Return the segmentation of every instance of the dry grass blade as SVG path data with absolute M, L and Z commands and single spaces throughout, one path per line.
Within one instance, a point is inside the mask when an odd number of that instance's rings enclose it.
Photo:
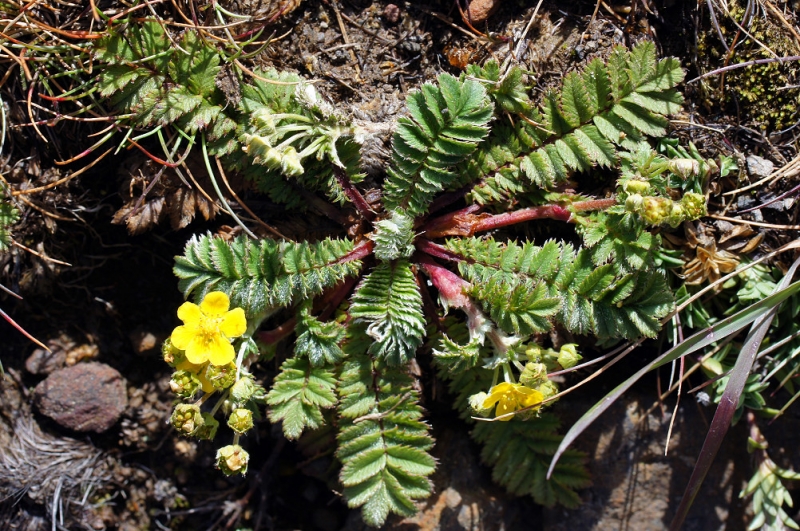
M 55 529 L 57 521 L 61 523 L 60 529 L 65 529 L 64 525 L 78 525 L 87 501 L 84 494 L 111 480 L 110 474 L 100 451 L 90 444 L 72 439 L 54 437 L 41 431 L 33 420 L 26 415 L 21 415 L 14 426 L 13 437 L 7 447 L 0 448 L 0 499 L 16 499 L 23 494 L 44 507 Z
M 681 529 L 691 507 L 722 443 L 735 413 L 739 406 L 739 401 L 759 350 L 780 305 L 779 303 L 770 307 L 755 320 L 748 335 L 743 344 L 729 378 L 689 481 L 670 527 L 670 531 L 677 531 Z M 776 288 L 774 294 L 787 291 L 796 270 L 800 264 L 800 258 L 793 264 Z
M 796 282 L 785 289 L 766 298 L 707 328 L 696 333 L 677 346 L 660 355 L 614 389 L 598 402 L 573 425 L 564 437 L 553 457 L 548 472 L 549 478 L 559 458 L 579 435 L 635 383 L 651 370 L 669 363 L 678 358 L 698 351 L 716 342 L 740 331 L 746 326 L 762 317 L 766 313 L 794 294 L 800 292 L 800 282 Z M 622 356 L 618 356 L 611 363 L 615 362 Z

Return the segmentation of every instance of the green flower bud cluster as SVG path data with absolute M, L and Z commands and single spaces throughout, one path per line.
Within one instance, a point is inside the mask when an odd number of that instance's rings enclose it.
M 172 374 L 169 384 L 171 391 L 182 398 L 189 399 L 193 397 L 202 386 L 202 384 L 196 375 L 186 370 L 179 370 Z
M 559 391 L 557 384 L 549 378 L 548 373 L 571 368 L 578 364 L 582 357 L 577 351 L 577 344 L 569 343 L 563 345 L 558 351 L 543 348 L 537 345 L 530 345 L 526 347 L 524 354 L 529 360 L 525 365 L 519 377 L 519 382 L 527 387 L 535 390 L 542 394 L 544 400 L 556 395 Z
M 239 473 L 243 475 L 246 474 L 249 462 L 249 455 L 240 445 L 229 445 L 218 449 L 216 457 L 216 467 L 228 476 Z
M 236 364 L 232 362 L 225 365 L 215 365 L 211 363 L 193 364 L 188 361 L 184 352 L 178 349 L 167 339 L 162 346 L 162 353 L 164 360 L 176 369 L 169 381 L 170 390 L 183 400 L 190 400 L 201 391 L 205 393 L 202 400 L 195 403 L 179 403 L 175 407 L 169 421 L 172 426 L 184 436 L 208 440 L 213 440 L 221 423 L 212 415 L 219 410 L 227 414 L 227 425 L 235 434 L 233 442 L 238 443 L 239 437 L 245 434 L 254 427 L 254 418 L 257 414 L 254 403 L 264 400 L 267 393 L 263 386 L 256 383 L 254 377 L 246 371 L 238 371 Z M 227 475 L 246 472 L 249 459 L 249 455 L 238 444 L 234 444 L 218 449 L 216 466 Z M 201 412 L 201 405 L 217 391 L 222 393 L 216 406 L 209 412 Z M 237 381 L 237 372 L 241 373 Z
M 233 385 L 236 379 L 236 365 L 232 362 L 226 365 L 216 366 L 212 364 L 208 365 L 205 372 L 205 377 L 213 386 L 215 390 L 221 391 L 230 387 Z
M 627 211 L 639 214 L 646 223 L 653 226 L 667 224 L 674 228 L 678 226 L 685 221 L 697 220 L 707 214 L 705 198 L 702 194 L 687 192 L 678 202 L 667 197 L 657 196 L 643 196 L 638 193 L 632 193 L 626 198 L 625 207 Z
M 188 436 L 194 436 L 199 428 L 205 423 L 200 410 L 199 406 L 191 404 L 178 404 L 175 408 L 170 418 L 170 424 L 181 433 Z
M 537 345 L 528 345 L 525 350 L 524 354 L 531 363 L 543 365 L 545 369 L 544 373 L 557 371 L 563 369 L 569 369 L 575 366 L 582 358 L 577 351 L 577 345 L 573 343 L 568 343 L 561 346 L 558 352 L 552 349 L 545 349 Z

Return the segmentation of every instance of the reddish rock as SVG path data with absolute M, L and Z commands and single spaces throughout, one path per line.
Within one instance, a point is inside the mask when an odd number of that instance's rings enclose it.
M 383 16 L 387 23 L 391 24 L 395 24 L 399 21 L 401 14 L 400 8 L 396 5 L 391 3 L 386 5 L 384 9 Z
M 115 424 L 127 406 L 127 394 L 125 382 L 119 372 L 104 364 L 92 362 L 79 364 L 53 372 L 34 389 L 35 403 L 40 412 L 64 427 L 83 432 L 92 432 L 101 433 Z
M 463 14 L 464 21 L 474 26 L 475 24 L 482 23 L 487 20 L 490 15 L 500 6 L 500 0 L 471 0 L 467 9 Z

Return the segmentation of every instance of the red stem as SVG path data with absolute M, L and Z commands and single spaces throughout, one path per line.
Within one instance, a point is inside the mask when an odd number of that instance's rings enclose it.
M 443 246 L 430 241 L 430 240 L 423 238 L 418 238 L 415 242 L 415 246 L 417 250 L 430 256 L 449 261 L 458 262 L 464 261 L 465 258 L 457 254 L 450 251 Z
M 353 186 L 345 171 L 341 168 L 334 166 L 333 170 L 335 178 L 343 189 L 345 193 L 352 202 L 356 208 L 365 219 L 371 221 L 375 218 L 375 214 L 360 192 Z
M 333 264 L 343 264 L 352 261 L 359 260 L 368 256 L 373 252 L 375 244 L 372 240 L 365 240 L 360 243 L 349 253 L 345 255 L 335 262 Z
M 572 214 L 568 209 L 558 205 L 545 205 L 523 209 L 512 212 L 494 215 L 479 220 L 472 228 L 472 233 L 491 230 L 532 220 L 539 219 L 552 219 L 569 222 Z
M 297 324 L 297 317 L 293 317 L 274 329 L 266 332 L 258 332 L 258 339 L 268 345 L 274 344 L 289 336 L 294 330 Z
M 419 229 L 423 233 L 434 238 L 449 235 L 469 235 L 459 233 L 468 232 L 471 234 L 469 226 L 474 222 L 475 215 L 480 211 L 481 207 L 478 205 L 473 205 L 426 221 Z
M 430 257 L 423 255 L 419 258 L 418 262 L 430 279 L 435 288 L 439 291 L 440 296 L 449 306 L 457 308 L 464 308 L 472 305 L 469 297 L 464 294 L 464 290 L 470 286 L 470 284 L 454 273 L 446 268 L 438 264 Z

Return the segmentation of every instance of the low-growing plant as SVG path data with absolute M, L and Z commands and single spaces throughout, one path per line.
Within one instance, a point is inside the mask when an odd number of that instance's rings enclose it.
M 257 181 L 288 190 L 304 190 L 309 179 L 339 204 L 351 203 L 359 218 L 347 231 L 354 236 L 299 243 L 241 236 L 230 241 L 209 235 L 194 236 L 174 267 L 183 292 L 204 304 L 224 296 L 247 317 L 247 328 L 220 364 L 200 362 L 176 348 L 188 323 L 177 330 L 164 352 L 176 369 L 175 386 L 190 402 L 177 408 L 172 423 L 188 434 L 209 438 L 216 430 L 213 412 L 226 403 L 235 444 L 219 451 L 218 466 L 227 473 L 246 470 L 247 459 L 238 439 L 261 400 L 267 402 L 270 421 L 279 422 L 290 440 L 331 421 L 336 426 L 344 497 L 351 507 L 361 507 L 365 522 L 380 526 L 389 513 L 414 514 L 414 501 L 429 496 L 435 461 L 429 452 L 433 445 L 408 365 L 428 338 L 440 376 L 450 380 L 461 415 L 508 422 L 477 422 L 472 435 L 485 446 L 484 459 L 494 467 L 494 477 L 514 492 L 530 494 L 541 503 L 579 504 L 574 490 L 589 483 L 579 453 L 570 453 L 546 482 L 546 463 L 559 441 L 556 418 L 540 411 L 559 390 L 547 374 L 575 366 L 580 358 L 574 345 L 543 346 L 544 334 L 554 330 L 595 337 L 604 342 L 655 336 L 674 303 L 665 276 L 660 237 L 649 229 L 695 219 L 706 212 L 701 183 L 717 164 L 659 156 L 645 139 L 666 135 L 665 114 L 678 110 L 682 98 L 674 88 L 684 75 L 675 59 L 656 60 L 653 44 L 644 43 L 630 51 L 616 47 L 606 61 L 594 60 L 582 71 L 567 75 L 562 90 L 548 93 L 540 107 L 532 101 L 529 77 L 516 67 L 503 76 L 497 63 L 471 68 L 459 79 L 447 74 L 407 95 L 408 116 L 399 119 L 393 139 L 393 152 L 380 202 L 368 203 L 355 185 L 351 168 L 338 156 L 347 146 L 357 162 L 359 137 L 341 116 L 334 119 L 349 135 L 331 135 L 332 125 L 310 131 L 297 116 L 318 112 L 317 120 L 334 116 L 308 84 L 287 85 L 285 75 L 262 71 L 258 76 L 282 81 L 277 86 L 258 78 L 247 91 L 250 119 L 236 137 L 243 147 L 236 163 Z M 270 345 L 294 333 L 294 347 L 269 390 L 254 381 L 247 368 L 257 359 L 255 338 Z M 550 220 L 575 226 L 578 244 L 551 239 L 538 244 L 516 241 L 506 227 L 537 220 Z M 616 172 L 616 193 L 597 200 L 573 191 L 569 177 L 599 167 Z M 291 308 L 296 315 L 270 333 L 256 331 L 283 308 Z M 329 168 L 318 176 L 296 158 L 313 154 Z M 200 410 L 215 388 L 223 394 L 211 413 Z M 285 136 L 290 130 L 306 144 L 292 152 Z M 198 404 L 191 398 L 200 387 L 208 391 Z M 221 326 L 208 336 L 228 337 Z
M 657 59 L 654 44 L 645 41 L 630 50 L 620 47 L 565 76 L 560 87 L 535 100 L 532 74 L 491 61 L 456 77 L 446 73 L 406 95 L 407 114 L 394 123 L 392 152 L 379 193 L 367 196 L 361 167 L 362 144 L 387 126 L 358 121 L 326 101 L 312 84 L 291 73 L 240 67 L 245 45 L 201 31 L 168 32 L 163 22 L 129 16 L 106 20 L 108 29 L 72 52 L 90 54 L 92 68 L 58 73 L 76 83 L 56 100 L 103 113 L 110 126 L 88 153 L 122 132 L 119 148 L 136 146 L 156 162 L 178 170 L 193 152 L 199 154 L 222 205 L 246 233 L 233 237 L 194 235 L 173 268 L 188 302 L 177 310 L 182 323 L 163 346 L 164 358 L 175 370 L 169 385 L 180 398 L 170 421 L 184 435 L 214 440 L 222 414 L 233 433 L 232 443 L 217 450 L 217 465 L 225 474 L 246 473 L 250 457 L 241 441 L 263 409 L 289 440 L 328 424 L 335 428 L 343 497 L 371 525 L 380 526 L 390 513 L 410 516 L 431 492 L 436 461 L 430 451 L 434 444 L 411 366 L 418 352 L 430 352 L 438 377 L 448 381 L 456 409 L 468 421 L 496 480 L 513 492 L 532 495 L 539 503 L 575 506 L 581 501 L 574 491 L 590 483 L 579 452 L 559 450 L 558 418 L 544 411 L 560 391 L 551 376 L 579 364 L 578 346 L 563 337 L 593 338 L 601 345 L 656 336 L 675 303 L 664 271 L 676 261 L 663 247 L 659 231 L 705 215 L 704 183 L 720 166 L 682 151 L 660 153 L 652 146 L 667 135 L 668 115 L 679 110 L 683 99 L 676 88 L 685 76 L 676 58 Z M 239 219 L 220 186 L 225 170 L 243 173 L 258 190 L 296 214 L 315 208 L 341 225 L 341 231 L 315 242 L 261 237 Z M 286 341 L 288 351 L 273 382 L 256 381 L 253 363 L 275 352 L 279 341 Z M 547 480 L 547 463 L 555 453 L 562 458 Z M 280 319 L 285 321 L 268 332 L 261 328 Z

